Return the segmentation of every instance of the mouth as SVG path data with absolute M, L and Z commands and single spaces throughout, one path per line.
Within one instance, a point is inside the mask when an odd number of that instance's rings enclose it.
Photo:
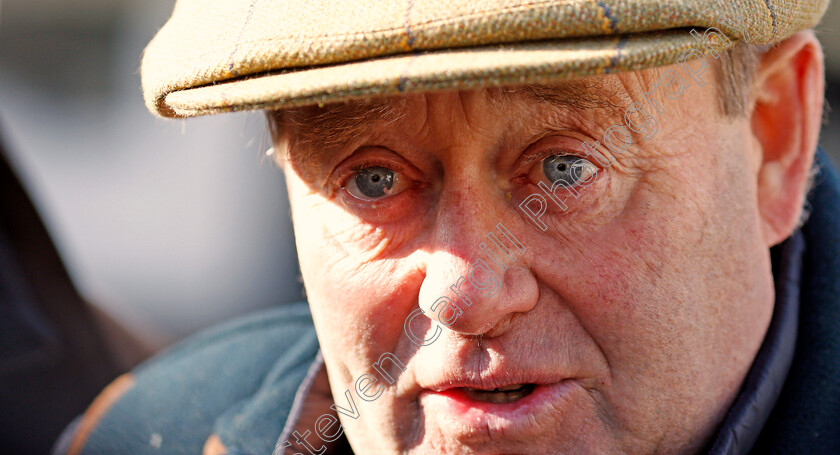
M 533 431 L 534 422 L 548 422 L 555 421 L 562 410 L 568 408 L 568 401 L 575 400 L 580 390 L 577 379 L 567 378 L 551 382 L 547 381 L 486 384 L 464 383 L 425 389 L 419 395 L 419 403 L 427 416 L 443 428 L 489 429 L 511 435 Z M 473 432 L 470 430 L 458 437 L 470 438 Z M 450 426 L 454 422 L 458 422 L 461 426 Z
M 469 399 L 477 402 L 499 404 L 506 404 L 515 402 L 531 394 L 536 386 L 536 384 L 516 384 L 508 386 L 495 388 L 489 390 L 467 387 L 461 387 L 452 390 L 455 392 L 461 392 Z

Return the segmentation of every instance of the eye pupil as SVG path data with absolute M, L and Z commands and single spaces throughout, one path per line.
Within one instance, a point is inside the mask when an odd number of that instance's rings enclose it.
M 375 183 L 379 181 L 380 180 L 380 176 L 375 174 L 371 176 L 371 181 L 373 181 Z
M 568 166 L 564 163 L 561 163 L 557 165 L 557 169 L 562 172 L 565 172 L 567 167 Z

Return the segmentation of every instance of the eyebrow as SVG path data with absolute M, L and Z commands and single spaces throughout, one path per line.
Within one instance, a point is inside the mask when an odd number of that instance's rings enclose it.
M 581 111 L 591 109 L 603 110 L 613 115 L 620 115 L 633 100 L 619 84 L 608 82 L 602 78 L 596 80 L 584 79 L 565 81 L 561 84 L 534 84 L 517 86 L 501 87 L 495 97 L 497 102 L 499 97 L 510 99 L 523 96 L 533 101 L 545 103 L 561 110 L 572 110 Z
M 295 131 L 294 137 L 286 137 L 289 142 L 284 159 L 289 159 L 288 153 L 291 148 L 298 147 L 307 149 L 307 153 L 298 160 L 303 164 L 316 162 L 354 138 L 365 136 L 375 129 L 399 121 L 405 114 L 404 104 L 391 102 L 386 98 L 372 98 L 357 101 L 275 111 L 271 113 L 271 128 L 276 142 L 285 129 L 292 127 Z
M 369 98 L 364 100 L 292 109 L 272 112 L 272 132 L 277 139 L 284 128 L 291 127 L 296 131 L 293 137 L 288 137 L 288 148 L 299 147 L 308 150 L 296 159 L 302 164 L 319 162 L 336 149 L 356 138 L 361 137 L 398 121 L 406 115 L 404 102 L 394 102 L 394 98 Z M 548 105 L 558 110 L 571 111 L 582 111 L 592 109 L 602 110 L 614 117 L 620 117 L 625 109 L 633 102 L 629 94 L 618 84 L 601 79 L 588 78 L 553 84 L 534 84 L 515 86 L 494 87 L 489 89 L 489 99 L 497 109 L 507 102 L 523 99 Z M 281 159 L 289 159 L 288 151 Z

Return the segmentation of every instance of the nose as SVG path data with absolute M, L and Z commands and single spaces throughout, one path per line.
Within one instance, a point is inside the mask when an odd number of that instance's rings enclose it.
M 460 197 L 460 203 L 438 211 L 433 233 L 431 253 L 426 260 L 426 273 L 419 291 L 419 307 L 406 321 L 406 332 L 414 342 L 421 345 L 430 344 L 447 329 L 466 335 L 501 335 L 505 330 L 506 323 L 514 314 L 528 312 L 534 307 L 538 298 L 538 285 L 526 262 L 528 249 L 512 230 L 511 217 L 504 217 L 504 211 L 493 212 L 464 205 L 479 202 L 474 199 Z M 419 318 L 430 318 L 434 323 L 420 323 Z

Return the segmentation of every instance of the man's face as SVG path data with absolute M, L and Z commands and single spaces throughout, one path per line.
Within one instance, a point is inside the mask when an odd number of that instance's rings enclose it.
M 722 420 L 761 343 L 772 313 L 773 289 L 767 245 L 762 239 L 756 193 L 757 158 L 744 151 L 752 138 L 747 118 L 724 118 L 717 107 L 715 82 L 708 71 L 704 87 L 693 81 L 678 100 L 656 90 L 648 101 L 643 96 L 669 67 L 538 87 L 431 93 L 390 98 L 366 104 L 306 108 L 287 113 L 286 134 L 291 139 L 286 169 L 302 273 L 336 405 L 349 410 L 348 389 L 360 418 L 340 417 L 356 453 L 643 453 L 700 450 Z M 625 124 L 624 113 L 636 101 L 646 107 L 657 125 L 632 134 L 633 144 L 622 154 L 583 146 L 601 141 L 609 126 Z M 555 192 L 565 211 L 538 184 L 551 185 L 560 176 L 579 192 L 579 197 L 562 187 Z M 534 193 L 549 203 L 537 218 L 520 205 Z M 374 367 L 384 353 L 393 354 L 406 368 L 386 359 Z M 357 392 L 357 379 L 369 373 L 362 385 L 367 401 Z M 539 202 L 531 202 L 530 212 L 539 214 Z M 505 386 L 516 391 L 487 392 Z M 665 112 L 651 108 L 655 100 Z

